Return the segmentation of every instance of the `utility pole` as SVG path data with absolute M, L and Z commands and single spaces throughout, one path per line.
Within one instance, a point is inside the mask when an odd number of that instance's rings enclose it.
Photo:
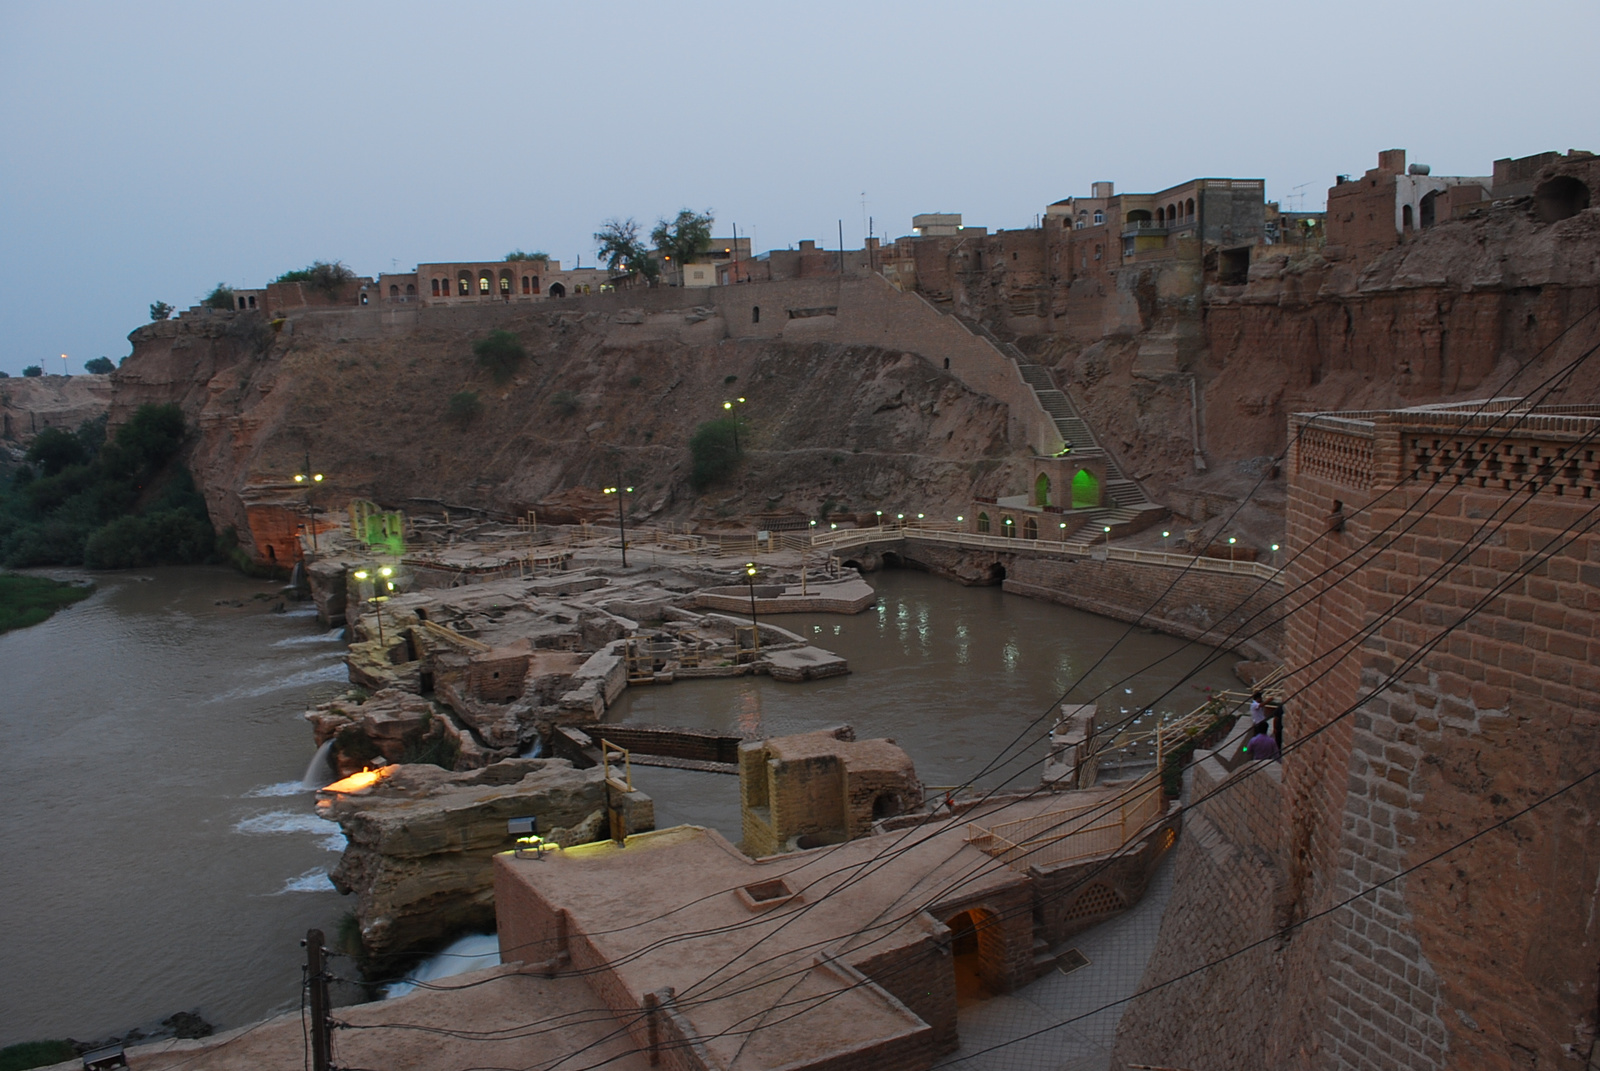
M 842 234 L 842 218 L 838 222 L 839 244 L 839 269 L 842 277 L 845 271 L 844 250 L 844 246 Z
M 328 980 L 323 957 L 325 951 L 323 932 L 317 929 L 310 929 L 304 942 L 307 952 L 307 984 L 309 988 L 310 1022 L 312 1050 L 312 1071 L 331 1071 L 331 1042 L 329 1020 Z

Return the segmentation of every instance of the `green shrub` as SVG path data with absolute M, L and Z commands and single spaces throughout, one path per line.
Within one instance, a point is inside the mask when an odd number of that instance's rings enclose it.
M 506 262 L 535 261 L 548 263 L 550 257 L 542 251 L 537 251 L 530 253 L 517 249 L 507 254 L 504 258 Z
M 85 543 L 84 564 L 90 568 L 105 569 L 134 568 L 157 564 L 191 564 L 205 561 L 211 557 L 215 546 L 215 536 L 208 522 L 184 510 L 167 510 L 139 516 L 121 517 L 95 531 Z
M 553 393 L 549 400 L 551 405 L 565 416 L 570 416 L 576 413 L 580 407 L 578 395 L 570 391 L 563 390 Z
M 0 1049 L 0 1071 L 23 1071 L 76 1059 L 77 1054 L 70 1042 L 63 1040 L 52 1040 L 19 1043 Z
M 296 282 L 305 284 L 314 291 L 322 293 L 331 300 L 336 297 L 343 286 L 355 278 L 355 273 L 340 261 L 326 262 L 318 260 L 305 268 L 283 273 L 273 281 L 277 283 L 285 283 Z
M 91 374 L 108 374 L 114 371 L 116 366 L 110 359 L 104 356 L 100 356 L 84 363 L 85 370 Z
M 700 424 L 691 436 L 690 445 L 693 463 L 690 475 L 691 487 L 700 492 L 727 475 L 735 468 L 739 454 L 737 442 L 737 422 L 735 417 L 727 417 Z
M 32 378 L 42 377 L 44 373 L 40 365 L 25 366 L 22 372 L 23 377 Z
M 59 609 L 88 597 L 95 589 L 91 586 L 77 586 L 41 577 L 0 574 L 0 633 L 14 629 L 27 627 L 42 622 Z
M 644 381 L 642 376 L 634 375 L 629 378 L 628 383 L 630 387 L 634 387 L 636 388 L 642 385 Z
M 446 418 L 459 427 L 464 428 L 482 414 L 483 406 L 476 391 L 461 391 L 453 394 L 448 398 Z
M 219 282 L 203 300 L 201 305 L 220 310 L 232 310 L 235 306 L 235 298 L 234 291 L 225 283 Z
M 526 352 L 517 336 L 510 331 L 497 330 L 473 344 L 473 350 L 480 365 L 489 371 L 496 383 L 504 383 L 512 377 L 526 357 Z
M 171 305 L 163 301 L 159 301 L 149 305 L 149 313 L 151 321 L 163 321 L 169 318 L 174 310 Z

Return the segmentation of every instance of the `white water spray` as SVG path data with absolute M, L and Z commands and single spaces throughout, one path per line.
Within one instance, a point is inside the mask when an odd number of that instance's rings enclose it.
M 316 790 L 337 780 L 336 772 L 332 766 L 331 753 L 334 741 L 330 738 L 319 747 L 306 770 L 301 783 L 303 788 L 309 790 Z

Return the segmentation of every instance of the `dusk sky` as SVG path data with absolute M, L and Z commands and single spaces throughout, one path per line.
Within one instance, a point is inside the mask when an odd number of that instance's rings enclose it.
M 715 209 L 718 236 L 737 223 L 759 251 L 809 240 L 860 247 L 869 213 L 880 236 L 906 235 L 915 212 L 952 211 L 991 229 L 1029 226 L 1047 203 L 1111 178 L 1120 192 L 1159 189 L 1195 175 L 1265 177 L 1268 198 L 1319 210 L 1335 174 L 1365 171 L 1382 148 L 1403 147 L 1439 175 L 1488 175 L 1494 158 L 1600 145 L 1600 94 L 1593 71 L 1600 7 L 1594 0 L 1507 5 L 1476 2 L 1190 3 L 633 3 L 600 4 L 0 3 L 0 252 L 9 272 L 0 293 L 0 368 L 16 376 L 29 363 L 79 374 L 88 358 L 128 354 L 127 336 L 157 299 L 185 309 L 219 281 L 250 287 L 316 259 L 342 260 L 362 276 L 430 261 L 497 259 L 515 247 L 594 264 L 593 233 L 607 216 L 634 216 L 647 226 L 682 207 Z

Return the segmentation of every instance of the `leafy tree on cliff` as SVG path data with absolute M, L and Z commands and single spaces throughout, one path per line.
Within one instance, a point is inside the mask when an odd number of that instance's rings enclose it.
M 101 356 L 85 362 L 85 370 L 92 374 L 109 374 L 115 370 L 115 365 L 108 357 Z
M 507 262 L 534 261 L 548 263 L 550 259 L 548 255 L 542 251 L 537 251 L 530 253 L 519 250 L 508 253 L 503 260 Z
M 317 260 L 305 268 L 283 273 L 272 281 L 278 283 L 300 282 L 310 289 L 323 294 L 331 300 L 337 297 L 342 287 L 356 277 L 354 272 L 340 261 L 328 262 Z
M 220 282 L 213 289 L 202 301 L 202 305 L 219 310 L 232 310 L 235 306 L 235 298 L 234 291 L 226 283 Z
M 615 217 L 605 221 L 593 237 L 597 245 L 600 259 L 611 272 L 629 276 L 642 275 L 650 285 L 654 285 L 661 267 L 640 238 L 639 224 L 631 217 L 625 220 Z
M 689 441 L 693 461 L 690 477 L 691 486 L 697 491 L 703 491 L 712 484 L 730 474 L 736 466 L 740 452 L 737 441 L 737 417 L 727 417 L 698 424 Z
M 482 413 L 483 407 L 477 392 L 471 391 L 461 391 L 452 394 L 448 400 L 446 418 L 463 429 L 471 423 Z
M 149 314 L 152 322 L 167 320 L 174 310 L 171 305 L 163 301 L 159 301 L 149 305 Z
M 490 372 L 496 383 L 504 383 L 512 377 L 526 357 L 526 351 L 515 334 L 505 330 L 497 330 L 473 344 L 473 350 L 480 365 Z
M 142 405 L 107 443 L 104 418 L 86 423 L 74 434 L 55 429 L 37 436 L 26 457 L 29 464 L 8 487 L 0 487 L 0 563 L 11 567 L 58 564 L 104 568 L 204 561 L 213 554 L 214 537 L 204 501 L 178 457 L 189 430 L 177 405 Z
M 25 366 L 22 372 L 23 377 L 32 378 L 43 377 L 43 368 L 39 365 Z
M 710 248 L 713 210 L 708 209 L 702 214 L 683 208 L 673 221 L 660 220 L 651 233 L 651 240 L 669 264 L 677 269 L 681 286 L 684 265 Z

